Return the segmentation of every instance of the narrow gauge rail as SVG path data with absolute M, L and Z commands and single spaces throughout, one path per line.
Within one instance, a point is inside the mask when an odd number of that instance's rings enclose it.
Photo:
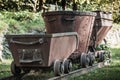
M 92 66 L 91 66 L 87 68 L 83 68 L 73 71 L 68 74 L 66 74 L 59 76 L 50 78 L 47 80 L 68 80 L 66 79 L 70 78 L 70 75 L 72 77 L 76 77 L 89 72 L 94 70 L 98 68 L 101 68 L 105 66 L 104 63 L 106 62 L 99 62 L 101 63 L 97 63 Z M 18 76 L 11 76 L 0 79 L 1 80 L 21 80 L 22 78 L 22 76 L 26 75 L 23 73 Z
M 89 68 L 84 68 L 73 71 L 68 74 L 66 74 L 56 77 L 50 78 L 47 80 L 66 80 L 70 78 L 71 77 L 76 77 L 89 72 L 94 70 L 98 68 L 101 68 L 105 66 L 104 63 L 106 62 L 99 62 L 101 63 L 97 63 L 92 66 L 88 67 Z

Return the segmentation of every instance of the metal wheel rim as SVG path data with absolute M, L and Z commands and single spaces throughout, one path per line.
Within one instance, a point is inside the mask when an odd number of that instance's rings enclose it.
M 72 71 L 72 64 L 70 60 L 66 59 L 63 61 L 64 67 L 64 73 L 70 73 L 68 72 Z
M 11 71 L 13 75 L 17 75 L 21 73 L 21 69 L 18 67 L 16 67 L 15 63 L 14 65 L 14 61 L 12 61 L 11 66 Z
M 63 68 L 62 64 L 59 60 L 55 60 L 54 65 L 54 75 L 56 76 L 60 76 L 63 72 Z
M 104 55 L 101 51 L 101 53 L 99 53 L 99 62 L 103 62 L 104 60 Z
M 81 60 L 80 60 L 82 68 L 84 68 L 88 67 L 89 63 L 87 59 L 88 59 L 86 54 L 84 53 L 82 53 L 81 56 Z
M 95 58 L 94 57 L 91 53 L 88 53 L 88 55 L 90 62 L 89 60 L 89 65 L 92 66 L 94 62 Z

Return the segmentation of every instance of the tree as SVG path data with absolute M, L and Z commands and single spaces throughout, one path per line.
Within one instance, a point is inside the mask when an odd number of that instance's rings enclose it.
M 42 10 L 44 5 L 48 4 L 52 4 L 56 5 L 61 6 L 64 11 L 66 8 L 66 7 L 70 6 L 68 7 L 74 10 L 87 11 L 101 10 L 104 11 L 109 11 L 113 13 L 113 17 L 115 20 L 116 21 L 120 20 L 120 14 L 119 16 L 120 10 L 120 0 L 0 0 L 0 10 L 14 11 L 25 10 L 26 10 L 26 9 L 30 11 L 37 12 Z M 49 7 L 48 5 L 47 7 Z

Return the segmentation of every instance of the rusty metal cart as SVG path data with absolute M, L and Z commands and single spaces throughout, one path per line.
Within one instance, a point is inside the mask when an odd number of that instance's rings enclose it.
M 83 67 L 92 66 L 94 62 L 95 58 L 95 56 L 99 57 L 99 60 L 102 61 L 104 60 L 104 54 L 103 56 L 104 51 L 98 51 L 94 50 L 100 43 L 104 38 L 107 33 L 111 28 L 112 26 L 112 22 L 111 13 L 97 11 L 91 12 L 87 12 L 69 11 L 53 11 L 49 12 L 44 12 L 42 15 L 45 22 L 46 34 L 31 34 L 11 35 L 6 35 L 12 55 L 14 60 L 11 65 L 11 72 L 14 74 L 18 74 L 23 70 L 24 72 L 28 72 L 32 69 L 37 69 L 50 68 L 52 65 L 55 75 L 59 75 L 62 73 L 69 73 L 71 70 L 72 66 L 72 62 L 74 63 L 78 63 Z M 100 55 L 95 55 L 98 54 Z M 96 15 L 97 13 L 97 17 Z
M 67 63 L 65 62 L 69 63 L 67 59 L 66 62 L 65 59 L 69 57 L 77 48 L 78 44 L 78 37 L 76 32 L 70 32 L 66 33 L 62 33 L 46 34 L 30 34 L 12 35 L 6 35 L 6 37 L 8 41 L 9 47 L 12 53 L 13 59 L 14 60 L 11 65 L 11 72 L 14 74 L 19 74 L 21 71 L 22 69 L 24 72 L 28 72 L 32 69 L 38 69 L 50 67 L 53 65 L 54 65 L 54 71 L 56 75 L 59 75 L 62 69 L 59 69 L 63 67 L 61 67 L 61 63 Z M 65 65 L 66 71 L 69 71 L 68 66 L 66 67 Z
M 112 21 L 113 23 L 112 17 L 112 13 L 108 12 L 100 11 L 94 11 L 97 15 L 95 18 L 94 26 L 93 29 L 90 42 L 90 47 L 93 47 L 91 48 L 96 49 L 97 46 L 102 42 L 109 31 L 112 27 Z M 100 51 L 96 51 L 96 53 L 99 55 L 96 55 L 100 58 L 99 61 L 103 61 L 104 59 L 104 55 L 105 51 L 101 50 Z
M 71 11 L 53 11 L 49 12 L 46 12 L 42 14 L 43 18 L 45 22 L 46 32 L 49 33 L 54 33 L 69 32 L 77 32 L 79 37 L 79 42 L 78 49 L 74 54 L 74 58 L 76 54 L 76 57 L 81 56 L 80 58 L 79 58 L 81 62 L 79 63 L 84 67 L 86 67 L 88 63 L 88 61 L 86 53 L 88 52 L 88 48 L 89 44 L 92 31 L 95 18 L 96 14 L 97 13 L 91 12 L 87 12 Z

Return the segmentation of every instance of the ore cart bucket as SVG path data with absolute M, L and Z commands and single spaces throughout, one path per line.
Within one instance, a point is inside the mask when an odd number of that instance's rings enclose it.
M 85 52 L 87 52 L 88 47 L 90 38 L 91 36 L 92 31 L 93 27 L 94 20 L 96 15 L 94 12 L 86 12 L 70 11 L 52 11 L 50 12 L 46 12 L 42 14 L 43 17 L 45 22 L 46 32 L 49 33 L 55 33 L 70 32 L 77 32 L 79 37 L 79 45 L 78 50 L 80 53 Z
M 96 43 L 95 44 L 96 46 L 100 44 L 107 34 L 110 29 L 111 29 L 113 20 L 112 19 L 112 14 L 109 12 L 97 11 L 93 11 L 97 13 L 97 15 L 95 19 L 94 26 L 93 30 L 92 37 L 95 36 L 96 36 Z
M 78 45 L 77 42 L 78 44 L 77 40 L 78 42 L 77 33 L 75 32 L 71 32 L 67 33 L 61 33 L 47 34 L 43 35 L 45 34 L 27 34 L 11 35 L 6 35 L 6 38 L 8 42 L 10 50 L 12 53 L 13 58 L 16 65 L 16 66 L 30 68 L 36 68 L 47 67 L 51 66 L 54 61 L 54 60 L 68 58 L 76 49 Z

